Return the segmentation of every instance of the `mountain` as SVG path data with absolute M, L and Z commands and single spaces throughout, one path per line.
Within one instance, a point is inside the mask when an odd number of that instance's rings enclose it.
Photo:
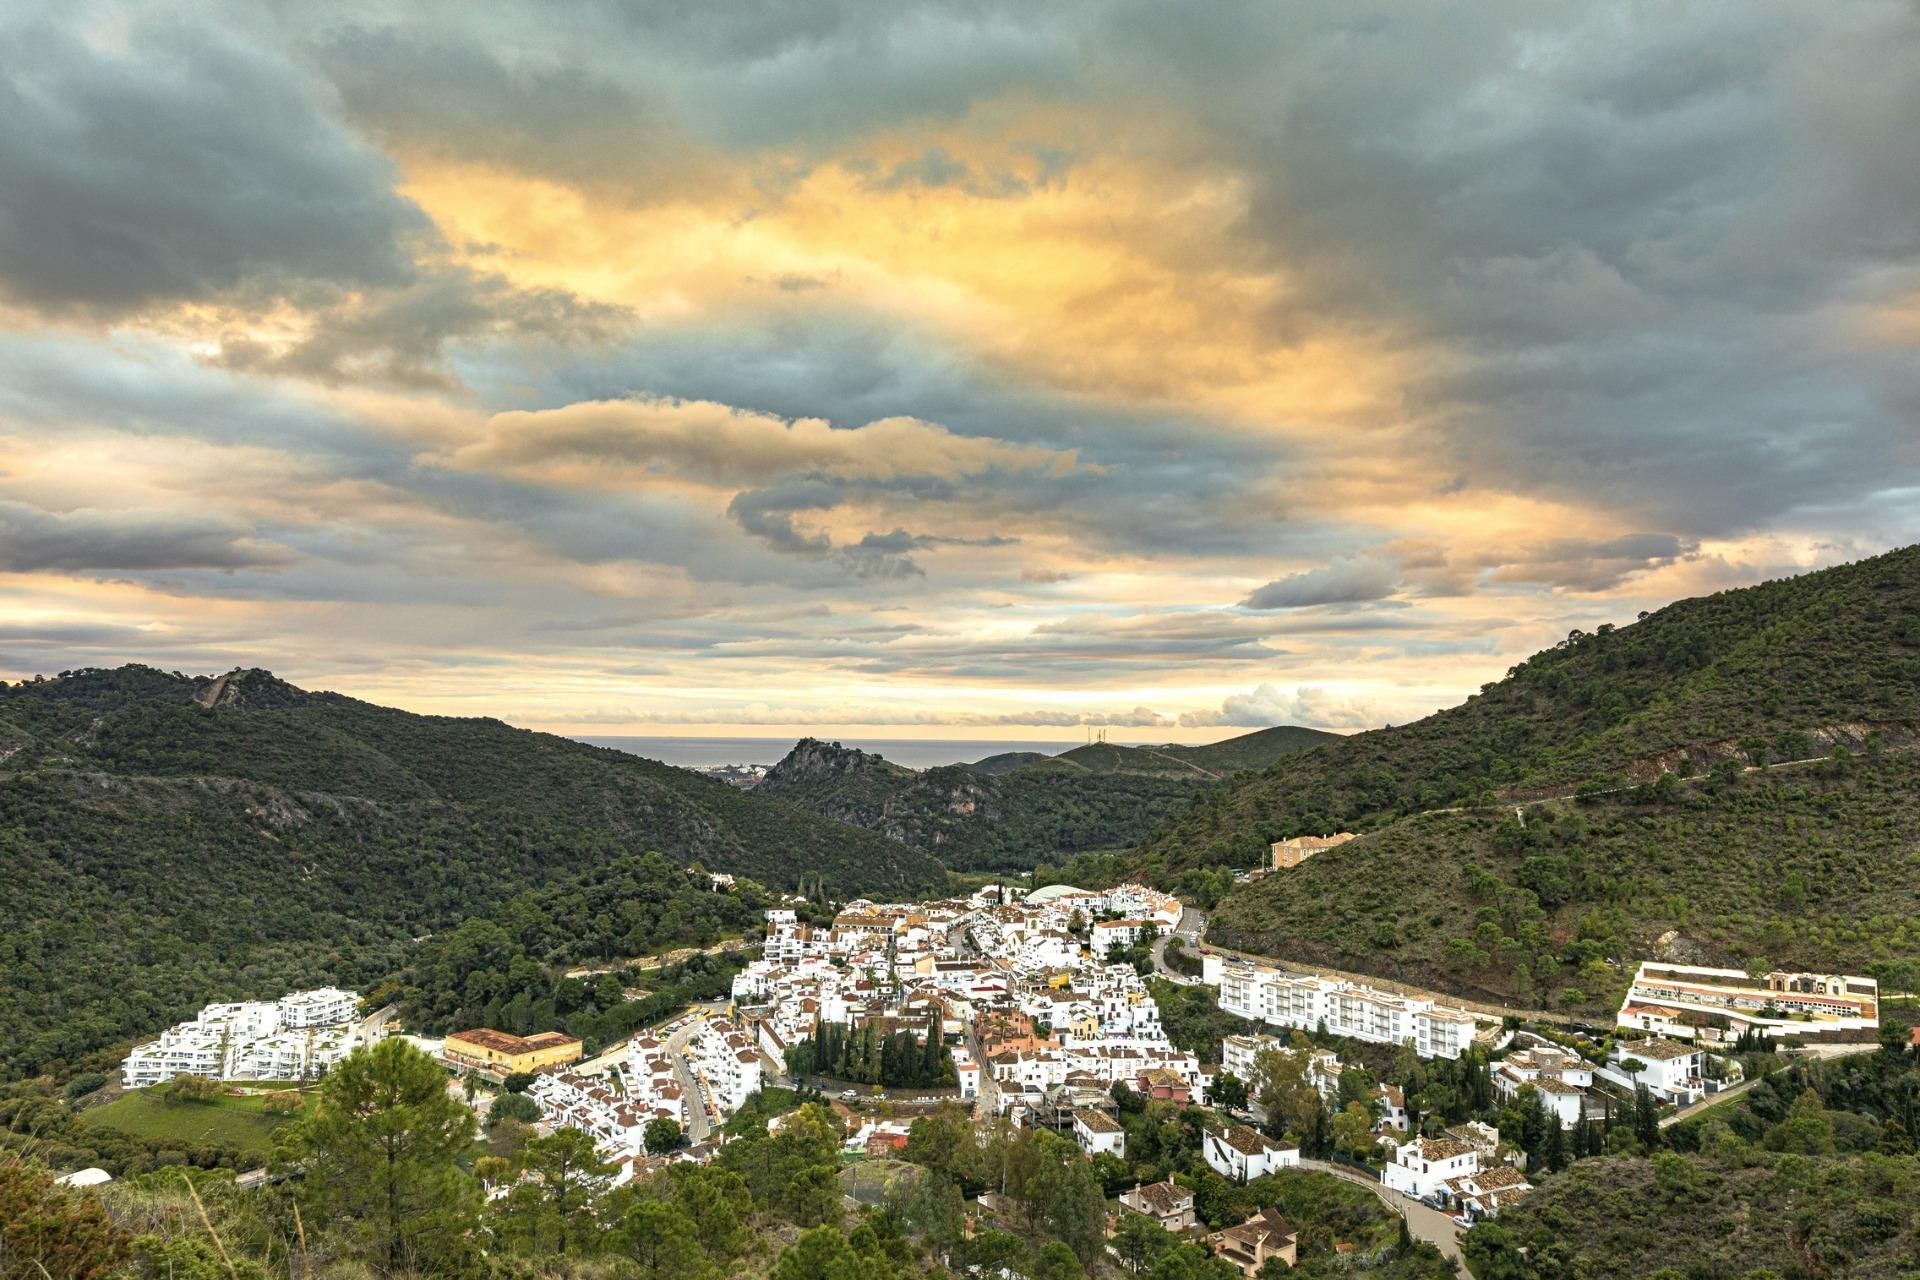
M 876 831 L 895 841 L 933 853 L 951 868 L 966 870 L 1029 869 L 1043 860 L 1094 850 L 1123 848 L 1138 841 L 1204 787 L 1216 785 L 1236 762 L 1269 762 L 1336 736 L 1290 727 L 1263 731 L 1207 747 L 1130 747 L 1094 742 L 1054 756 L 1011 752 L 976 763 L 914 771 L 871 753 L 813 739 L 802 740 L 766 777 L 755 793 L 780 798 L 827 817 Z
M 0 1024 L 10 1029 L 0 1062 L 25 1071 L 164 1024 L 219 992 L 276 992 L 297 981 L 376 978 L 390 971 L 398 944 L 498 908 L 517 895 L 640 851 L 752 877 L 773 886 L 820 883 L 835 894 L 912 892 L 942 885 L 945 872 L 925 853 L 681 769 L 489 720 L 422 716 L 294 687 L 261 670 L 197 678 L 131 665 L 0 687 L 0 956 Z
M 1888 739 L 1910 735 L 1920 723 L 1920 545 L 1849 565 L 1673 604 L 1632 624 L 1578 633 L 1525 661 L 1460 705 L 1404 726 L 1361 733 L 1284 760 L 1205 796 L 1141 849 L 1134 868 L 1169 876 L 1195 866 L 1258 865 L 1269 842 L 1299 834 L 1374 828 L 1412 812 L 1557 794 L 1596 779 L 1641 780 L 1672 770 L 1703 771 L 1732 754 L 1819 754 L 1835 742 L 1859 743 L 1875 729 Z
M 1525 662 L 1463 705 L 1411 725 L 1360 734 L 1211 792 L 1116 868 L 1204 898 L 1223 890 L 1222 865 L 1259 865 L 1272 838 L 1353 829 L 1362 837 L 1225 895 L 1207 934 L 1217 944 L 1524 1004 L 1599 1012 L 1615 1001 L 1637 959 L 1657 955 L 1742 966 L 1750 961 L 1871 973 L 1907 987 L 1920 973 L 1920 549 L 1908 548 L 1872 560 L 1673 605 L 1630 625 L 1578 636 Z
M 981 774 L 1003 774 L 1028 765 L 1041 763 L 1051 758 L 1045 752 L 1016 751 L 1001 753 L 967 764 L 967 768 Z

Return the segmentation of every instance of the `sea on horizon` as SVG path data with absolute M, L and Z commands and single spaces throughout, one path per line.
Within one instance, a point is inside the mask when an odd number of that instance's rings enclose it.
M 772 765 L 788 754 L 797 740 L 789 737 L 603 736 L 578 736 L 576 740 L 637 755 L 682 768 L 709 768 L 727 765 Z M 897 764 L 916 769 L 976 761 L 1004 752 L 1027 751 L 1056 754 L 1083 744 L 1073 741 L 1047 742 L 1000 740 L 933 740 L 865 738 L 836 738 L 843 746 L 876 753 Z

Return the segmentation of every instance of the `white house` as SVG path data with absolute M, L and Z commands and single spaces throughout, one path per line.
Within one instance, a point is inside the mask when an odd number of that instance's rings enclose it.
M 1234 1124 L 1223 1126 L 1209 1126 L 1204 1130 L 1203 1153 L 1208 1165 L 1224 1176 L 1242 1182 L 1266 1175 L 1284 1167 L 1297 1167 L 1300 1161 L 1300 1153 L 1297 1147 L 1278 1143 L 1246 1125 Z
M 1444 1196 L 1447 1180 L 1477 1173 L 1480 1169 L 1478 1152 L 1465 1144 L 1451 1139 L 1421 1137 L 1397 1147 L 1393 1160 L 1384 1170 L 1382 1180 L 1386 1186 L 1416 1199 L 1425 1199 Z
M 1593 1083 L 1593 1071 L 1585 1059 L 1557 1047 L 1540 1046 L 1513 1052 L 1497 1064 L 1493 1071 L 1493 1082 L 1497 1095 L 1504 1100 L 1512 1100 L 1525 1086 L 1532 1086 L 1563 1129 L 1579 1123 L 1584 1113 L 1586 1091 Z
M 1073 1114 L 1073 1134 L 1081 1149 L 1090 1157 L 1103 1153 L 1119 1156 L 1124 1156 L 1125 1142 L 1124 1129 L 1116 1120 L 1099 1110 L 1084 1108 Z
M 1657 1100 L 1679 1106 L 1689 1105 L 1706 1096 L 1702 1050 L 1690 1045 L 1660 1037 L 1636 1041 L 1615 1041 L 1610 1048 L 1608 1064 L 1597 1074 L 1629 1091 L 1644 1083 Z M 1639 1064 L 1631 1071 L 1628 1064 Z
M 955 1067 L 960 1098 L 964 1100 L 978 1097 L 980 1088 L 981 1074 L 980 1067 L 965 1046 L 955 1046 L 950 1053 Z

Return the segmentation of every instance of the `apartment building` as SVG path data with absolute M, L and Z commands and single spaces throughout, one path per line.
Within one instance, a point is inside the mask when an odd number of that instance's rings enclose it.
M 1271 1025 L 1310 1031 L 1324 1027 L 1328 1032 L 1374 1043 L 1408 1044 L 1422 1057 L 1455 1059 L 1472 1045 L 1476 1024 L 1473 1016 L 1462 1010 L 1421 998 L 1401 996 L 1354 983 L 1309 976 L 1295 976 L 1241 959 L 1210 955 L 1205 958 L 1204 980 L 1219 986 L 1219 1005 L 1224 1011 Z
M 358 994 L 331 987 L 289 994 L 276 1000 L 208 1004 L 191 1020 L 167 1029 L 155 1040 L 135 1047 L 123 1064 L 122 1085 L 128 1089 L 152 1086 L 186 1073 L 221 1080 L 311 1080 L 319 1077 L 366 1040 L 357 1019 Z

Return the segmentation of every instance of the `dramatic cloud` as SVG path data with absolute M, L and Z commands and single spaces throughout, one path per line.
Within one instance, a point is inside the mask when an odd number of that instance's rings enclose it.
M 0 285 L 16 299 L 54 310 L 119 312 L 163 302 L 198 301 L 252 283 L 283 289 L 304 278 L 353 287 L 400 284 L 412 274 L 409 241 L 432 231 L 419 208 L 394 193 L 399 171 L 387 157 L 326 116 L 316 84 L 288 58 L 241 45 L 211 23 L 138 21 L 129 32 L 92 35 L 21 17 L 0 27 L 0 119 Z
M 583 0 L 562 21 L 516 0 L 429 0 L 403 7 L 26 1 L 0 18 L 0 667 L 6 674 L 147 657 L 199 668 L 250 662 L 428 710 L 517 712 L 534 724 L 997 726 L 1010 736 L 1087 725 L 1196 738 L 1283 721 L 1353 729 L 1441 707 L 1557 637 L 1684 597 L 1885 550 L 1920 521 L 1920 15 L 1906 0 L 1661 9 L 1487 0 L 1438 10 L 1367 0 L 1245 6 L 847 0 L 773 7 Z
M 582 403 L 547 411 L 502 413 L 490 420 L 485 439 L 455 455 L 460 465 L 502 468 L 537 475 L 571 467 L 622 468 L 713 483 L 749 483 L 798 474 L 834 481 L 954 480 L 992 470 L 1038 470 L 1058 475 L 1075 467 L 1074 453 L 957 435 L 939 425 L 897 417 L 845 429 L 819 419 L 788 420 L 719 403 L 648 398 L 617 402 Z

